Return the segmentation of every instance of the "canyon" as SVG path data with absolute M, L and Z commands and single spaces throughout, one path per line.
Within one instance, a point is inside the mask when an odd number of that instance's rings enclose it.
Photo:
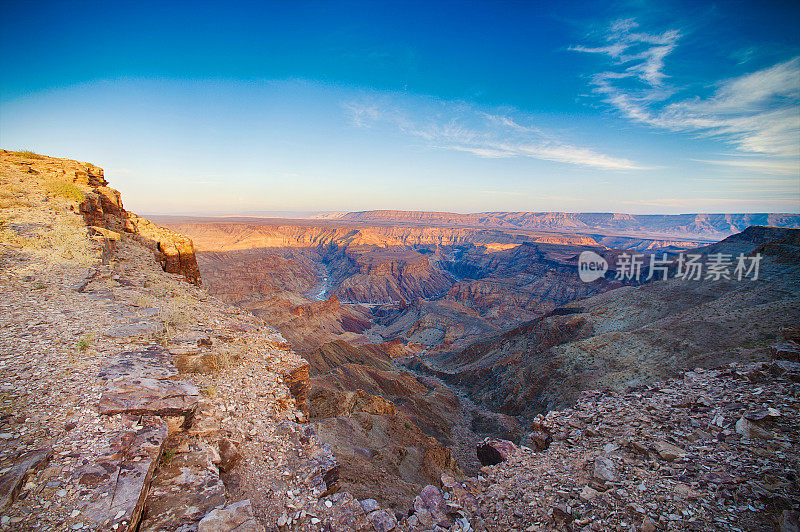
M 127 210 L 99 166 L 6 149 L 0 151 L 0 306 L 5 322 L 0 335 L 0 527 L 11 529 L 241 531 L 332 530 L 628 530 L 789 529 L 797 525 L 800 491 L 794 471 L 800 466 L 797 405 L 800 357 L 800 229 L 752 225 L 736 232 L 735 225 L 753 220 L 795 226 L 792 216 L 683 218 L 659 237 L 638 217 L 613 216 L 639 225 L 627 235 L 602 235 L 603 216 L 586 232 L 561 229 L 589 216 L 543 216 L 563 225 L 532 229 L 534 214 L 496 213 L 446 225 L 440 213 L 353 214 L 314 220 L 145 218 Z M 630 252 L 670 253 L 684 249 L 709 261 L 718 255 L 761 257 L 758 280 L 616 279 L 621 257 Z M 589 284 L 578 280 L 578 255 L 588 249 L 610 263 L 608 275 Z M 672 253 L 666 267 L 673 273 L 682 266 Z
M 695 367 L 766 359 L 775 331 L 798 321 L 800 305 L 797 230 L 778 228 L 770 231 L 753 226 L 738 235 L 732 233 L 754 221 L 798 225 L 798 215 L 715 215 L 655 216 L 512 213 L 469 215 L 375 211 L 304 219 L 155 217 L 159 223 L 193 239 L 207 290 L 224 301 L 251 311 L 276 328 L 311 365 L 308 397 L 311 423 L 341 464 L 342 482 L 356 496 L 369 494 L 384 504 L 396 499 L 410 504 L 412 494 L 442 472 L 475 474 L 480 466 L 473 449 L 487 436 L 527 444 L 533 419 L 538 414 L 572 405 L 586 389 L 622 390 L 677 375 Z M 779 255 L 766 252 L 761 281 L 744 285 L 730 281 L 709 285 L 675 280 L 654 283 L 614 279 L 619 256 L 628 253 L 671 254 L 675 252 L 749 254 L 770 242 L 786 240 Z M 578 255 L 585 250 L 593 251 L 608 261 L 611 271 L 599 281 L 584 284 L 577 274 Z M 407 466 L 384 452 L 388 448 L 401 449 Z M 728 237 L 717 245 L 711 242 L 720 234 Z

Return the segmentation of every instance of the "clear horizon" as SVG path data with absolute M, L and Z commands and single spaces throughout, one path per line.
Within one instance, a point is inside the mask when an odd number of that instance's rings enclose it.
M 120 190 L 127 208 L 144 214 L 231 215 L 259 212 L 341 212 L 390 209 L 468 213 L 498 211 L 658 214 L 800 212 L 800 8 L 796 2 L 756 4 L 728 1 L 702 7 L 690 2 L 646 3 L 631 1 L 604 5 L 581 3 L 386 3 L 379 6 L 359 3 L 246 4 L 235 10 L 216 4 L 3 3 L 0 46 L 0 146 L 87 161 L 103 167 L 112 186 Z M 63 29 L 82 27 L 86 34 L 65 37 Z

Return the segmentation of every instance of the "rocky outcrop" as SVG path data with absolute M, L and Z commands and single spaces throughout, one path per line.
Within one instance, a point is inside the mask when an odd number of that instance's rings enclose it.
M 165 416 L 179 416 L 189 421 L 197 407 L 199 392 L 193 384 L 170 379 L 177 375 L 177 370 L 169 360 L 166 352 L 157 348 L 142 351 L 121 353 L 115 363 L 101 371 L 100 378 L 107 380 L 106 391 L 100 398 L 99 407 L 100 413 L 106 415 L 123 414 Z
M 255 520 L 249 500 L 245 500 L 231 504 L 224 508 L 220 508 L 213 510 L 204 517 L 198 524 L 198 532 L 262 532 L 266 529 Z
M 42 156 L 31 157 L 23 153 L 0 149 L 0 156 L 12 164 L 24 165 L 29 173 L 44 181 L 52 193 L 71 203 L 71 207 L 82 215 L 87 226 L 96 232 L 109 231 L 118 239 L 120 233 L 126 233 L 148 245 L 154 252 L 164 271 L 183 275 L 188 281 L 200 285 L 201 280 L 191 239 L 168 229 L 158 226 L 147 220 L 124 209 L 119 191 L 109 187 L 104 175 L 103 169 L 88 163 Z M 108 240 L 108 233 L 99 237 Z
M 183 275 L 189 281 L 200 286 L 201 282 L 200 272 L 198 268 L 193 243 L 191 239 L 183 235 L 157 225 L 142 217 L 129 213 L 128 217 L 135 229 L 135 235 L 144 243 L 153 250 L 157 261 L 165 272 Z
M 623 393 L 592 391 L 582 394 L 574 407 L 540 416 L 538 423 L 554 435 L 552 444 L 544 452 L 518 446 L 504 461 L 482 470 L 483 481 L 464 484 L 475 499 L 478 510 L 467 518 L 480 514 L 487 529 L 502 530 L 531 526 L 546 530 L 563 530 L 565 526 L 614 529 L 632 526 L 640 530 L 680 529 L 697 530 L 737 528 L 766 531 L 796 517 L 800 498 L 800 487 L 780 472 L 795 470 L 800 457 L 789 442 L 797 439 L 796 412 L 788 413 L 783 406 L 790 400 L 792 380 L 773 376 L 774 362 L 751 365 L 732 364 L 721 368 L 688 372 L 678 378 Z M 762 435 L 738 432 L 741 418 L 762 424 Z M 732 504 L 756 509 L 734 515 L 728 512 Z M 771 405 L 773 412 L 753 407 L 763 404 Z
M 140 418 L 125 418 L 119 431 L 109 434 L 106 449 L 98 456 L 92 460 L 87 458 L 87 463 L 78 470 L 79 484 L 85 487 L 87 492 L 83 499 L 82 514 L 92 520 L 95 524 L 107 529 L 112 528 L 116 530 L 135 530 L 142 514 L 150 481 L 158 463 L 167 435 L 167 423 L 159 417 L 145 416 Z
M 307 399 L 309 384 L 309 364 L 303 360 L 287 369 L 282 375 L 283 381 L 289 389 L 292 396 L 298 406 L 305 415 L 308 415 L 308 403 Z
M 204 446 L 187 453 L 181 453 L 162 462 L 152 480 L 145 504 L 147 511 L 138 528 L 139 532 L 155 532 L 171 528 L 189 527 L 197 523 L 216 508 L 224 506 L 226 502 L 226 491 L 217 467 L 214 463 L 214 453 L 212 448 Z
M 6 467 L 7 470 L 0 476 L 0 511 L 5 510 L 12 502 L 17 495 L 25 479 L 31 472 L 41 468 L 49 459 L 53 451 L 48 448 L 43 448 L 19 453 L 15 456 L 11 465 Z

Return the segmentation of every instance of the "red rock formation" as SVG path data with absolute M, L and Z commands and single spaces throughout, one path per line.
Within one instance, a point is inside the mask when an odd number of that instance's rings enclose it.
M 153 250 L 157 261 L 161 264 L 163 270 L 169 273 L 182 274 L 190 283 L 202 285 L 200 273 L 197 264 L 193 242 L 188 237 L 157 225 L 146 219 L 131 213 L 127 213 L 127 219 L 133 224 L 135 236 Z
M 298 406 L 305 415 L 308 415 L 309 411 L 307 398 L 309 386 L 309 364 L 303 360 L 303 362 L 296 365 L 282 375 L 284 382 L 290 390 L 292 396 Z
M 55 190 L 63 189 L 61 194 L 74 203 L 73 208 L 81 213 L 87 226 L 109 230 L 118 233 L 127 233 L 147 244 L 154 252 L 164 271 L 184 275 L 189 282 L 200 285 L 201 279 L 197 264 L 192 239 L 157 225 L 124 209 L 119 191 L 109 187 L 102 168 L 87 163 L 43 156 L 29 157 L 5 150 L 0 150 L 0 156 L 7 158 L 18 164 L 26 165 L 29 173 L 39 176 L 49 183 L 55 183 Z

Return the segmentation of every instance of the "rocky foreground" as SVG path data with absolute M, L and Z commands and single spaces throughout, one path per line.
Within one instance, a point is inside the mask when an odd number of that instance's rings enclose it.
M 785 329 L 786 343 L 775 348 L 775 362 L 687 372 L 682 378 L 620 394 L 586 392 L 572 408 L 538 417 L 526 448 L 503 441 L 487 441 L 476 449 L 483 466 L 477 476 L 458 479 L 444 475 L 413 498 L 412 508 L 382 508 L 369 497 L 356 498 L 338 484 L 338 463 L 307 422 L 308 363 L 290 349 L 281 336 L 256 316 L 216 300 L 202 290 L 188 240 L 125 211 L 116 191 L 107 187 L 99 167 L 24 153 L 0 153 L 0 402 L 0 528 L 10 530 L 190 530 L 209 531 L 310 530 L 698 530 L 796 530 L 800 502 L 798 442 L 800 394 L 797 331 Z

